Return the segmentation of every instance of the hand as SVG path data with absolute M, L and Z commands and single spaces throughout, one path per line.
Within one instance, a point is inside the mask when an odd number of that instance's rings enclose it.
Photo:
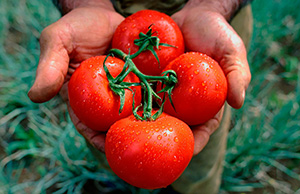
M 218 61 L 226 76 L 228 83 L 228 89 L 227 102 L 234 108 L 241 108 L 244 102 L 245 93 L 251 78 L 249 67 L 247 60 L 247 53 L 243 42 L 226 20 L 230 17 L 227 9 L 216 9 L 216 3 L 212 4 L 207 3 L 208 1 L 200 1 L 205 3 L 199 3 L 196 1 L 189 1 L 184 8 L 172 16 L 181 29 L 183 34 L 187 50 L 203 52 Z M 204 147 L 207 143 L 211 134 L 218 128 L 222 119 L 223 109 L 213 118 L 202 125 L 192 127 L 195 139 L 195 144 L 194 155 L 198 154 Z
M 113 10 L 114 9 L 110 2 L 107 4 L 95 5 L 89 6 L 87 5 L 75 8 L 56 22 L 44 29 L 41 35 L 40 40 L 41 51 L 40 58 L 36 74 L 36 78 L 34 83 L 28 94 L 29 98 L 34 102 L 42 103 L 49 100 L 52 98 L 59 92 L 68 105 L 70 116 L 77 130 L 96 148 L 103 151 L 104 145 L 105 134 L 94 131 L 85 126 L 75 115 L 69 105 L 68 100 L 67 87 L 70 76 L 82 61 L 93 56 L 104 54 L 109 47 L 115 29 L 124 18 Z

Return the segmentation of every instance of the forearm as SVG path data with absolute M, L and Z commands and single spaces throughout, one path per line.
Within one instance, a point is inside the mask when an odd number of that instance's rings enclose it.
M 114 10 L 113 6 L 110 0 L 53 0 L 53 2 L 63 15 L 67 13 L 76 8 L 81 7 L 93 6 L 93 7 L 97 6 L 110 10 Z
M 201 9 L 204 10 L 214 11 L 219 13 L 228 21 L 237 13 L 239 9 L 252 1 L 253 0 L 189 0 L 186 5 L 186 6 L 191 7 L 201 6 Z

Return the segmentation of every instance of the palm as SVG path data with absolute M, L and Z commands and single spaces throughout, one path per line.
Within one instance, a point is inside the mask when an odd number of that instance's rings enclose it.
M 60 93 L 65 100 L 67 100 L 66 86 L 70 76 L 82 61 L 89 58 L 93 56 L 104 54 L 108 50 L 113 34 L 116 27 L 124 18 L 115 12 L 105 12 L 105 13 L 97 8 L 79 8 L 72 11 L 65 16 L 60 19 L 57 24 L 60 28 L 66 30 L 62 34 L 61 38 L 63 45 L 67 51 L 67 56 L 62 56 L 69 59 L 68 73 L 65 78 L 64 85 Z
M 67 26 L 66 27 L 69 33 L 66 34 L 66 39 L 71 38 L 72 50 L 69 54 L 70 59 L 72 63 L 77 63 L 82 61 L 90 57 L 101 54 L 105 53 L 109 46 L 115 29 L 118 24 L 124 19 L 124 18 L 115 12 L 109 11 L 104 12 L 98 8 L 79 8 L 72 11 L 58 21 Z M 71 46 L 70 44 L 66 46 Z

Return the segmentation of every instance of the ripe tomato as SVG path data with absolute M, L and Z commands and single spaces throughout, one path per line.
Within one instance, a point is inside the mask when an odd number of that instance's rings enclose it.
M 178 82 L 175 86 L 172 92 L 172 99 L 175 109 L 172 106 L 169 99 L 166 101 L 164 109 L 165 112 L 178 118 L 190 125 L 194 125 L 203 124 L 214 116 L 221 109 L 225 102 L 227 95 L 227 81 L 224 73 L 217 62 L 210 57 L 204 54 L 196 52 L 189 52 L 180 56 L 171 62 L 164 70 L 173 70 L 177 73 Z
M 133 61 L 141 72 L 148 75 L 160 75 L 162 69 L 171 61 L 184 52 L 184 42 L 182 34 L 179 28 L 175 22 L 166 14 L 151 10 L 142 10 L 126 18 L 117 28 L 114 34 L 112 42 L 112 48 L 116 48 L 121 50 L 126 53 L 134 54 L 139 50 L 138 46 L 134 44 L 134 40 L 139 38 L 140 32 L 146 34 L 149 29 L 147 28 L 152 25 L 153 36 L 157 36 L 160 40 L 160 43 L 163 43 L 171 45 L 176 47 L 160 46 L 159 45 L 159 49 L 154 48 L 157 54 L 160 64 L 156 59 L 152 53 L 148 50 L 143 52 L 135 58 L 134 57 Z
M 194 138 L 191 130 L 187 124 L 176 118 L 164 113 L 155 121 L 145 121 L 137 120 L 133 115 L 118 121 L 112 125 L 108 132 L 106 137 L 105 148 L 106 157 L 111 168 L 120 178 L 134 186 L 147 189 L 153 189 L 165 187 L 174 182 L 183 172 L 192 158 L 194 146 Z
M 132 114 L 132 92 L 128 90 L 125 90 L 125 102 L 123 110 L 119 115 L 120 101 L 120 97 L 117 95 L 110 89 L 108 80 L 105 72 L 103 68 L 103 63 L 106 56 L 96 56 L 88 59 L 82 62 L 71 77 L 68 86 L 68 92 L 70 105 L 76 115 L 85 125 L 94 130 L 101 131 L 107 131 L 112 124 L 116 121 Z M 113 77 L 115 77 L 123 70 L 124 62 L 120 59 L 112 57 L 108 57 L 105 64 Z M 140 87 L 131 87 L 136 91 L 135 98 L 136 105 L 139 105 L 141 101 L 141 91 Z M 139 79 L 133 74 L 129 74 L 124 81 L 131 82 L 139 82 Z

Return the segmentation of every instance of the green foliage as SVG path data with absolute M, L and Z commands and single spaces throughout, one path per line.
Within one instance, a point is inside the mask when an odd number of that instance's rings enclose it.
M 242 109 L 234 111 L 234 126 L 229 135 L 225 166 L 223 177 L 223 189 L 228 191 L 241 192 L 253 192 L 263 188 L 267 191 L 286 193 L 292 193 L 296 192 L 300 184 L 299 166 L 300 162 L 300 122 L 300 111 L 299 107 L 300 97 L 300 64 L 299 41 L 300 15 L 297 8 L 300 6 L 300 1 L 267 1 L 257 0 L 253 2 L 252 7 L 254 18 L 254 30 L 251 47 L 248 56 L 250 66 L 252 75 L 252 81 L 247 92 L 245 104 Z
M 46 26 L 56 21 L 61 16 L 50 1 L 27 0 L 12 0 L 10 1 L 0 1 L 0 149 L 0 193 L 79 193 L 89 188 L 103 192 L 117 190 L 133 193 L 149 193 L 149 191 L 136 189 L 123 182 L 108 170 L 99 168 L 98 163 L 87 147 L 85 141 L 76 131 L 68 116 L 66 107 L 60 98 L 56 97 L 49 102 L 42 104 L 35 104 L 30 101 L 26 94 L 34 79 L 36 66 L 39 59 L 39 48 L 38 39 L 41 32 Z M 252 81 L 247 92 L 245 104 L 242 109 L 234 111 L 233 120 L 233 128 L 229 134 L 222 188 L 224 191 L 243 192 L 252 192 L 262 189 L 269 189 L 274 192 L 289 193 L 297 192 L 300 184 L 299 168 L 300 160 L 300 111 L 299 107 L 300 95 L 300 68 L 299 64 L 300 54 L 300 15 L 298 9 L 300 5 L 300 1 L 291 1 L 275 0 L 269 1 L 253 0 L 254 32 L 251 47 L 249 53 L 249 62 L 251 66 Z M 160 192 L 156 190 L 151 193 Z

